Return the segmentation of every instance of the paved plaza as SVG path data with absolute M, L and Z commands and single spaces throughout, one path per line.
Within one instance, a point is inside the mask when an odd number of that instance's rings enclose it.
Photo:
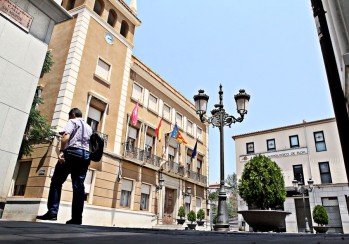
M 48 222 L 29 222 L 0 220 L 0 243 L 77 243 L 81 244 L 96 243 L 100 243 L 104 244 L 111 243 L 125 243 L 129 244 L 136 243 L 145 244 L 150 243 L 154 244 L 159 243 L 167 244 L 178 243 L 184 244 L 191 243 L 268 243 L 305 243 L 309 244 L 314 243 L 349 243 L 349 234 L 306 234 L 284 233 L 257 233 L 235 232 L 229 232 L 225 233 L 206 231 L 172 230 L 148 229 L 125 228 L 107 227 L 91 226 L 81 225 L 83 226 L 59 224 Z

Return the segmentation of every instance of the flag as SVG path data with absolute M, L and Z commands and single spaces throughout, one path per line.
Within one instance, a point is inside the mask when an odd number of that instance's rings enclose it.
M 191 158 L 195 158 L 197 154 L 197 140 L 196 143 L 192 152 Z
M 162 133 L 162 127 L 161 129 L 162 121 L 162 117 L 159 122 L 158 126 L 155 131 L 155 134 L 159 141 L 161 141 Z
M 171 137 L 177 139 L 178 141 L 184 143 L 182 144 L 187 144 L 187 143 L 182 136 L 178 129 L 177 123 L 176 123 L 174 128 L 171 134 Z
M 178 128 L 177 123 L 176 123 L 174 128 L 171 134 L 172 139 L 173 138 L 177 138 L 178 130 Z
M 188 143 L 184 140 L 184 139 L 179 131 L 177 133 L 176 139 L 180 142 L 184 144 L 184 145 Z
M 139 106 L 138 101 L 134 108 L 131 115 L 131 123 L 134 127 L 135 126 L 137 125 L 138 117 L 138 108 Z

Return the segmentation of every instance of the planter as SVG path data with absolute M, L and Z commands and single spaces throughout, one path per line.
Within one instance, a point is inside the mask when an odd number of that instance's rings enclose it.
M 329 227 L 327 226 L 313 226 L 314 230 L 315 228 L 316 233 L 326 233 L 328 231 Z
M 197 225 L 199 226 L 203 226 L 205 222 L 203 221 L 197 221 Z
M 244 219 L 253 229 L 253 231 L 262 231 L 260 232 L 276 231 L 281 227 L 283 226 L 285 219 L 285 218 L 288 215 L 292 213 L 288 212 L 282 211 L 276 210 L 242 210 L 237 212 L 242 215 Z
M 191 230 L 195 230 L 196 226 L 196 224 L 187 224 L 189 229 Z
M 180 225 L 184 224 L 185 220 L 186 219 L 177 219 L 177 224 L 181 224 Z

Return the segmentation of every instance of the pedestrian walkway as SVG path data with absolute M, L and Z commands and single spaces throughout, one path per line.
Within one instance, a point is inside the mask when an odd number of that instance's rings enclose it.
M 349 235 L 345 234 L 300 234 L 278 233 L 269 233 L 223 232 L 180 230 L 146 229 L 132 228 L 124 228 L 76 225 L 68 225 L 49 222 L 29 222 L 0 220 L 0 243 L 52 243 L 81 243 L 85 244 L 94 243 L 101 243 L 106 244 L 111 243 L 144 244 L 153 243 L 169 244 L 210 243 L 226 244 L 237 243 L 264 243 L 268 242 L 279 243 L 305 243 L 309 244 L 316 243 L 349 243 Z

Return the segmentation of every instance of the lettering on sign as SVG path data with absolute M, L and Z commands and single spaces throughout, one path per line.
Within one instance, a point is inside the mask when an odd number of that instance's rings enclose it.
M 9 0 L 0 0 L 0 14 L 1 14 L 28 32 L 31 26 L 33 19 L 33 17 L 27 13 L 15 4 Z
M 263 155 L 269 158 L 287 157 L 292 156 L 296 156 L 309 154 L 307 148 L 300 148 L 298 149 L 287 150 L 276 152 L 262 153 L 253 155 L 249 155 L 241 156 L 240 159 L 241 162 L 249 161 L 252 158 L 257 155 Z

